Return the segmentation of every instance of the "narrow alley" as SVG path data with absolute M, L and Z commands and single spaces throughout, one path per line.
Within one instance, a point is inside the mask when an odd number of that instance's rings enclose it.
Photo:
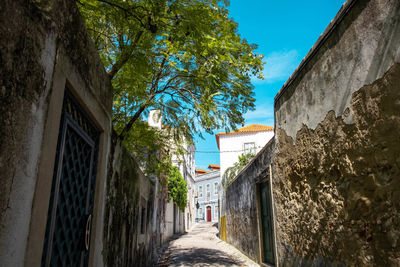
M 0 0 L 0 267 L 122 267 L 235 266 L 304 267 L 325 266 L 400 267 L 400 0 L 331 0 L 327 1 L 219 0 Z
M 170 242 L 168 247 L 160 258 L 158 265 L 160 267 L 168 266 L 172 267 L 185 266 L 248 266 L 260 266 L 249 259 L 232 246 L 219 239 L 217 235 L 218 231 L 216 223 L 210 223 L 204 222 L 196 224 L 191 230 Z

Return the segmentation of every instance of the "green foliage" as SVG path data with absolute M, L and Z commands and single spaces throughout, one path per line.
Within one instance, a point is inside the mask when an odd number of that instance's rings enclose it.
M 185 180 L 183 178 L 177 167 L 173 166 L 171 166 L 169 170 L 168 181 L 168 200 L 173 199 L 174 203 L 176 203 L 181 211 L 183 212 L 187 204 L 187 184 Z
M 162 171 L 169 168 L 169 162 L 170 162 L 168 157 L 163 157 L 162 154 L 168 154 L 168 151 L 164 151 L 164 150 L 170 142 L 170 139 L 167 131 L 160 131 L 156 128 L 150 127 L 145 123 L 141 121 L 135 123 L 135 131 L 130 131 L 123 141 L 124 145 L 127 149 L 133 153 L 140 163 L 142 163 L 142 169 L 144 169 L 146 173 L 151 173 L 159 176 Z
M 163 116 L 163 124 L 176 129 L 172 136 L 175 140 L 190 139 L 204 129 L 210 133 L 217 128 L 233 129 L 244 123 L 243 114 L 254 109 L 254 93 L 250 78 L 254 76 L 262 78 L 263 56 L 255 53 L 256 45 L 250 44 L 237 33 L 237 23 L 228 17 L 227 2 L 212 0 L 76 0 L 114 87 L 113 120 L 114 126 L 121 138 L 134 143 L 130 146 L 138 155 L 142 152 L 140 148 L 150 145 L 146 150 L 156 151 L 163 142 L 157 142 L 158 134 L 150 133 L 143 135 L 145 125 L 137 122 L 144 121 L 150 109 L 160 109 Z M 160 157 L 166 157 L 165 153 Z
M 236 176 L 250 161 L 254 156 L 254 154 L 252 153 L 244 153 L 239 156 L 238 157 L 238 161 L 234 163 L 234 165 L 226 169 L 224 173 L 222 178 L 222 182 L 224 189 L 226 189 L 230 183 Z

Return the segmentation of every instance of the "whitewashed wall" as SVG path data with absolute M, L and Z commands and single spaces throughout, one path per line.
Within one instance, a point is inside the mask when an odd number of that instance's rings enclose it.
M 237 134 L 233 134 L 221 135 L 219 140 L 220 148 L 220 157 L 221 177 L 222 177 L 226 169 L 232 166 L 237 161 L 239 156 L 244 152 L 244 143 L 255 142 L 256 152 L 257 154 L 274 135 L 274 131 L 272 130 L 270 131 L 254 132 Z M 235 152 L 229 152 L 233 150 Z

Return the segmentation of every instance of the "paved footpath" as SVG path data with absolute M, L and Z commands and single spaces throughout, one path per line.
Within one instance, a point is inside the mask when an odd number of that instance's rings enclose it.
M 235 248 L 217 237 L 218 230 L 214 225 L 214 223 L 198 223 L 187 233 L 179 237 L 178 239 L 171 241 L 167 249 L 160 258 L 158 266 L 169 266 L 173 267 L 188 266 L 193 266 L 197 267 L 206 266 L 236 266 L 245 267 L 243 266 L 256 267 L 260 266 L 252 261 Z

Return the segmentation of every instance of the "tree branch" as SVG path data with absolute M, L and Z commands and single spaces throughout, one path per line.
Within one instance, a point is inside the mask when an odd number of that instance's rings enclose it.
M 158 87 L 158 83 L 162 73 L 162 70 L 167 60 L 167 56 L 165 56 L 162 61 L 161 66 L 160 64 L 160 69 L 156 77 L 149 95 L 148 99 L 140 105 L 139 109 L 138 109 L 128 122 L 119 136 L 120 139 L 123 140 L 132 127 L 134 123 L 148 106 L 148 103 L 154 99 L 154 98 L 158 93 L 156 89 Z
M 122 141 L 126 136 L 126 135 L 132 127 L 135 121 L 140 117 L 141 113 L 145 110 L 147 106 L 144 102 L 136 112 L 132 118 L 131 116 L 131 118 L 124 128 L 119 136 L 119 137 L 121 140 Z
M 121 54 L 119 58 L 110 69 L 107 73 L 111 81 L 112 78 L 113 79 L 116 74 L 126 63 L 131 57 L 132 55 L 132 53 L 142 35 L 144 31 L 142 30 L 141 29 L 136 35 L 131 45 L 123 49 Z
M 112 2 L 105 0 L 96 0 L 99 2 L 107 4 L 113 7 L 124 11 L 126 15 L 127 14 L 128 14 L 133 17 L 140 23 L 142 27 L 146 27 L 145 26 L 142 21 L 142 18 L 139 17 L 128 9 L 124 7 L 113 2 Z M 131 9 L 141 8 L 144 9 L 143 7 L 139 6 L 133 6 L 135 7 L 131 7 Z
M 165 54 L 162 61 L 163 62 L 161 62 L 159 71 L 153 82 L 151 90 L 151 93 L 153 93 L 157 92 L 157 89 L 159 81 L 161 77 L 162 72 L 165 64 L 167 60 L 167 56 Z

